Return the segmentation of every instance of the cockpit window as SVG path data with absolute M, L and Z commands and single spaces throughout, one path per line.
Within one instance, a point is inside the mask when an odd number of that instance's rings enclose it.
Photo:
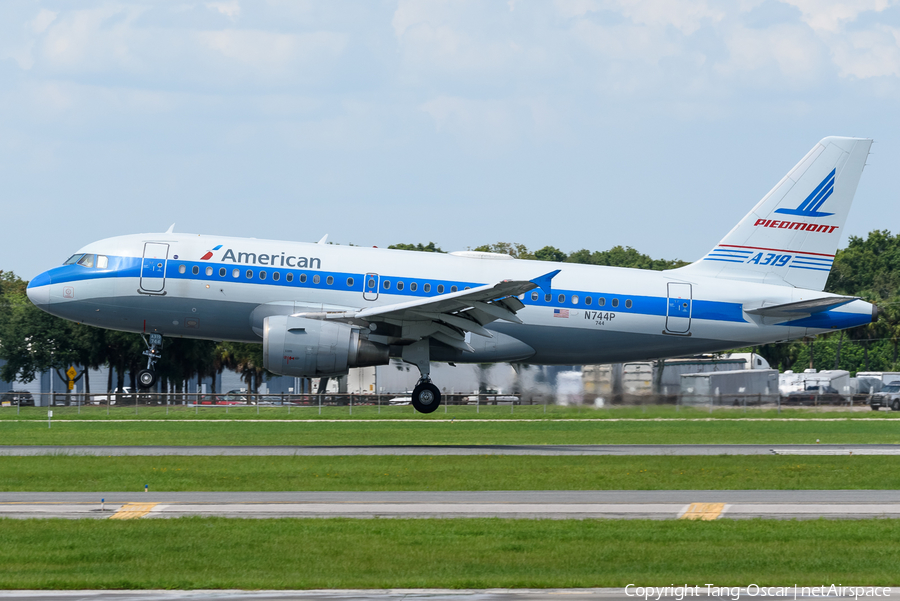
M 83 254 L 74 254 L 76 255 L 72 255 L 69 259 L 64 262 L 64 265 L 71 265 L 77 263 L 79 259 L 83 258 Z
M 96 264 L 97 269 L 108 269 L 108 257 L 103 255 L 97 255 Z
M 95 260 L 95 255 L 90 254 L 86 254 L 76 263 L 84 267 L 93 268 Z

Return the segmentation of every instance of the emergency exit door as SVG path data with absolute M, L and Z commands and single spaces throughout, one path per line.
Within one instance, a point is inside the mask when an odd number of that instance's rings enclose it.
M 690 332 L 692 309 L 692 289 L 691 284 L 685 283 L 668 282 L 668 289 L 667 310 L 666 317 L 666 331 L 669 333 L 686 335 Z
M 378 296 L 379 277 L 378 274 L 370 273 L 365 275 L 364 284 L 364 300 L 371 301 L 377 300 Z

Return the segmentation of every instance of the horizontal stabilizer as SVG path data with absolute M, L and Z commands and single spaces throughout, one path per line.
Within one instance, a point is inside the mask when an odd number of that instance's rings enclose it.
M 756 309 L 746 310 L 746 313 L 766 317 L 798 317 L 826 311 L 849 303 L 859 299 L 856 297 L 827 297 L 777 305 L 761 307 Z

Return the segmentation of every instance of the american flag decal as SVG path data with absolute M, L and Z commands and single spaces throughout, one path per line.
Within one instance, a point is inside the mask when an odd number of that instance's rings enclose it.
M 569 316 L 569 310 L 567 309 L 554 309 L 554 317 L 564 318 L 568 318 Z

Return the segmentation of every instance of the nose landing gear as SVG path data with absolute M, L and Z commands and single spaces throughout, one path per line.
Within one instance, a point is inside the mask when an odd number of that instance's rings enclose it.
M 142 354 L 148 357 L 148 363 L 147 368 L 140 371 L 137 377 L 139 386 L 144 389 L 148 389 L 152 387 L 156 384 L 158 378 L 154 368 L 156 363 L 161 357 L 162 339 L 162 335 L 157 333 L 149 334 L 149 343 L 145 337 L 144 341 L 148 348 Z

